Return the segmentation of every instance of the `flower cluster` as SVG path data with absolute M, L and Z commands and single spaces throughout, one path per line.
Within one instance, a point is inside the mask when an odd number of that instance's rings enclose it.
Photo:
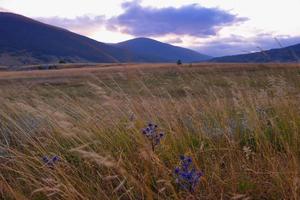
M 176 178 L 176 182 L 181 189 L 186 190 L 190 192 L 193 192 L 198 183 L 199 183 L 200 179 L 203 175 L 203 173 L 199 171 L 197 171 L 193 165 L 193 161 L 192 161 L 191 157 L 186 156 L 182 155 L 181 157 L 180 155 L 181 165 L 181 166 L 175 168 L 174 173 Z
M 175 168 L 174 174 L 176 179 L 175 180 L 176 184 L 182 189 L 191 192 L 193 192 L 200 181 L 201 177 L 204 176 L 202 172 L 196 170 L 192 161 L 191 157 L 186 156 L 182 155 L 181 157 L 180 155 L 180 166 Z M 152 150 L 154 151 L 155 147 L 160 144 L 160 142 L 164 135 L 164 133 L 159 131 L 157 125 L 152 123 L 149 123 L 147 127 L 143 129 L 142 130 L 143 135 L 150 141 L 152 146 Z
M 52 158 L 47 157 L 49 156 L 44 156 L 42 159 L 46 166 L 50 167 L 54 167 L 54 165 L 61 159 L 57 156 L 53 156 Z
M 147 127 L 142 130 L 142 132 L 148 139 L 151 142 L 152 148 L 153 151 L 157 145 L 159 145 L 161 140 L 164 135 L 164 133 L 157 130 L 158 126 L 154 124 L 150 123 L 149 123 Z

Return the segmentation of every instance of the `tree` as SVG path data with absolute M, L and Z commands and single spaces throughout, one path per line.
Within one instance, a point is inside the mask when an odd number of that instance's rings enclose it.
M 60 59 L 59 64 L 65 64 L 67 62 L 65 60 L 61 60 Z

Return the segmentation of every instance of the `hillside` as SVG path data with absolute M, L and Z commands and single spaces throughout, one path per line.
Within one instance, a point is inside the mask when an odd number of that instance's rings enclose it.
M 210 56 L 202 54 L 192 50 L 180 47 L 175 46 L 165 43 L 160 42 L 152 39 L 146 38 L 137 38 L 135 39 L 130 40 L 116 44 L 114 45 L 116 46 L 125 49 L 143 58 L 143 60 L 147 61 L 148 62 L 175 62 L 179 59 L 180 59 L 184 62 L 191 62 L 207 60 L 207 59 L 211 58 Z
M 208 59 L 211 57 L 199 53 L 195 51 L 170 45 L 146 38 L 140 38 L 127 41 L 116 44 L 106 44 L 55 26 L 48 25 L 20 15 L 4 12 L 0 12 L 0 66 L 9 66 L 26 65 L 48 63 L 55 63 L 61 60 L 74 63 L 83 62 L 108 63 L 125 62 L 176 62 L 179 58 L 184 62 L 200 61 Z
M 56 62 L 59 60 L 66 60 L 69 62 L 106 62 L 110 63 L 115 62 L 125 62 L 133 60 L 139 60 L 138 58 L 125 50 L 102 43 L 80 35 L 71 32 L 67 30 L 45 24 L 20 15 L 10 13 L 0 12 L 0 34 L 1 32 L 0 41 L 0 65 L 8 65 L 31 64 L 47 63 Z
M 236 63 L 245 62 L 250 63 L 250 62 L 254 63 L 273 62 L 299 62 L 300 60 L 300 44 L 296 44 L 298 45 L 289 46 L 284 48 L 274 49 L 273 49 L 266 51 L 247 54 L 243 54 L 230 56 L 219 57 L 211 59 L 212 62 L 221 62 Z

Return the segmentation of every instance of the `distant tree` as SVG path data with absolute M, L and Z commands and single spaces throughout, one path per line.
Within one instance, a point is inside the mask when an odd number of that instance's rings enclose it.
M 177 61 L 177 65 L 182 65 L 182 61 L 180 59 Z
M 65 64 L 67 62 L 65 60 L 61 60 L 60 59 L 59 64 Z
M 49 66 L 49 68 L 50 70 L 55 69 L 57 69 L 57 66 L 56 65 L 53 65 Z

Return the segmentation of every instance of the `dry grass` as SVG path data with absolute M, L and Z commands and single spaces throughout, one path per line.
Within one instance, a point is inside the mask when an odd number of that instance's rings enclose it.
M 198 66 L 183 66 L 157 65 L 129 66 L 50 71 L 16 72 L 0 72 L 1 81 L 0 92 L 0 198 L 5 199 L 167 199 L 300 199 L 300 108 L 300 68 L 296 65 L 224 65 L 202 64 Z M 191 155 L 198 169 L 205 173 L 194 194 L 179 190 L 174 181 L 173 171 L 178 162 L 180 154 Z M 150 121 L 156 123 L 167 135 L 153 153 L 151 147 L 141 133 L 141 129 Z M 62 159 L 53 167 L 47 167 L 42 160 L 43 155 L 57 155 Z

